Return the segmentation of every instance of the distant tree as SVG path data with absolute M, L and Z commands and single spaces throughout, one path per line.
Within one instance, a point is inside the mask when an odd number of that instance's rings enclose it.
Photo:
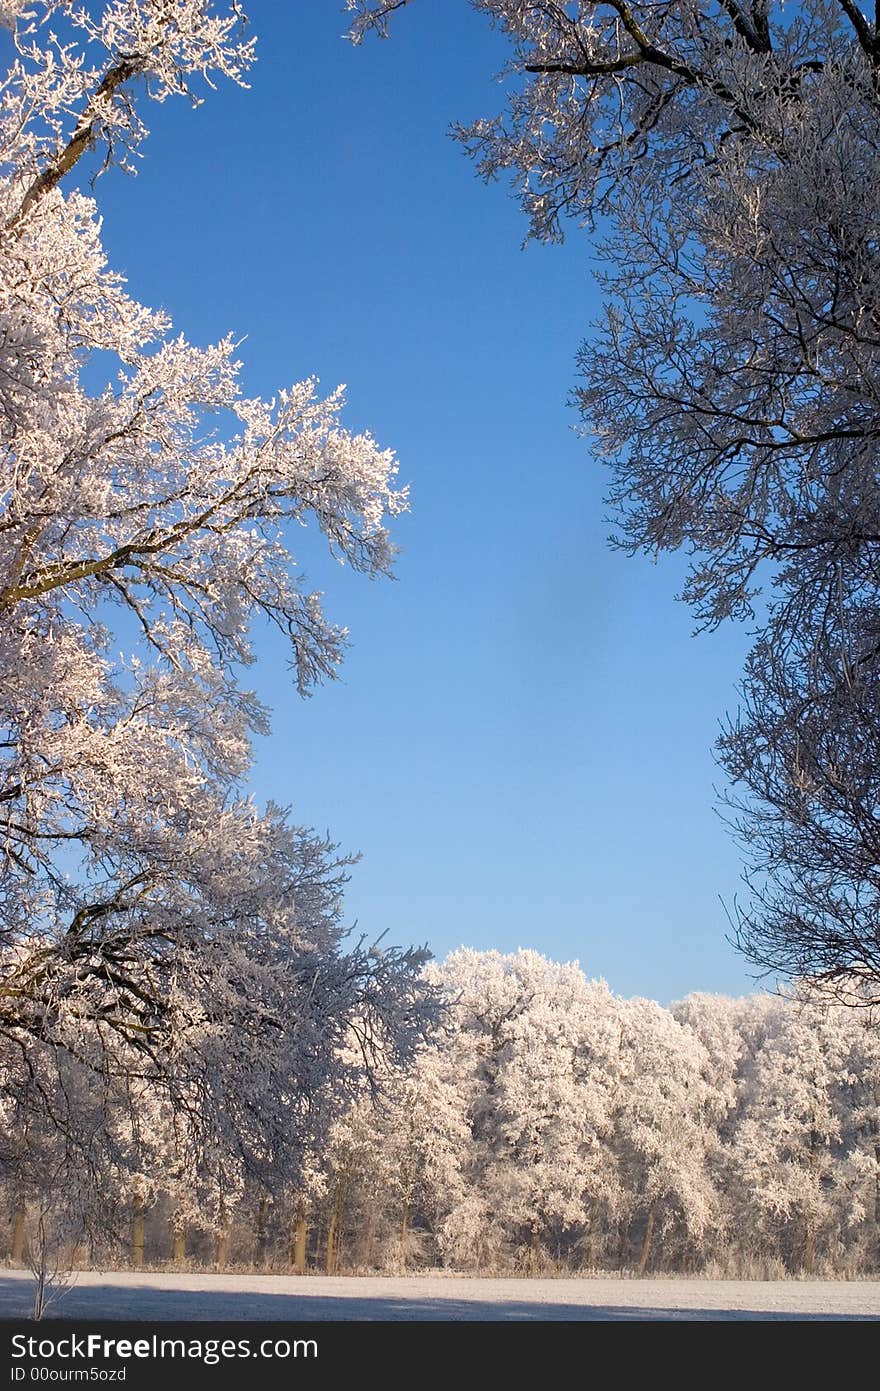
M 852 1224 L 857 1225 L 865 1235 L 864 1260 L 869 1269 L 880 1270 L 880 1020 L 876 1007 L 850 1011 L 847 1021 L 849 1052 L 839 1103 L 847 1173 L 845 1179 L 851 1194 L 849 1210 Z
M 848 1076 L 849 1012 L 838 1007 L 776 1001 L 772 1004 L 758 1003 L 763 1039 L 749 1066 L 744 1069 L 735 1131 L 729 1148 L 732 1164 L 729 1190 L 741 1222 L 748 1222 L 752 1247 L 777 1252 L 788 1268 L 814 1274 L 819 1258 L 828 1258 L 843 1233 L 851 1200 L 841 1150 L 843 1131 L 840 1098 Z
M 749 666 L 742 717 L 721 745 L 721 761 L 744 793 L 738 824 L 754 867 L 752 900 L 740 922 L 739 943 L 754 960 L 774 970 L 851 984 L 862 1000 L 867 980 L 880 997 L 880 813 L 876 709 L 880 662 L 880 489 L 877 472 L 880 406 L 880 11 L 869 17 L 855 0 L 807 0 L 795 6 L 764 0 L 659 3 L 472 0 L 511 42 L 508 113 L 458 130 L 484 177 L 509 174 L 535 238 L 557 240 L 570 218 L 598 236 L 608 305 L 597 335 L 584 344 L 576 402 L 612 469 L 618 543 L 630 552 L 683 549 L 694 558 L 684 594 L 706 627 L 731 616 L 757 619 L 760 638 Z M 348 0 L 356 40 L 386 25 L 407 0 Z
M 460 1057 L 457 1050 L 433 1041 L 419 1052 L 412 1066 L 404 1072 L 388 1099 L 380 1102 L 377 1120 L 380 1147 L 388 1161 L 385 1184 L 391 1252 L 399 1249 L 398 1265 L 404 1269 L 425 1242 L 433 1240 L 443 1249 L 449 1216 L 456 1211 L 465 1194 L 465 1179 L 473 1146 L 466 1103 L 468 1078 L 459 1071 Z M 450 1013 L 445 1026 L 444 1042 L 448 1042 L 456 1025 Z M 442 977 L 432 971 L 431 979 L 438 984 Z M 447 1012 L 455 1007 L 447 996 Z
M 472 958 L 476 976 L 466 995 L 469 1017 L 464 1027 L 482 1036 L 480 1051 L 491 1050 L 484 1064 L 488 1116 L 483 1123 L 483 1190 L 511 1245 L 522 1248 L 530 1269 L 538 1271 L 547 1257 L 594 1264 L 603 1248 L 605 1235 L 619 1208 L 621 1197 L 619 1175 L 611 1146 L 620 1006 L 603 982 L 588 981 L 576 963 L 557 965 L 535 952 L 523 950 L 509 957 L 486 953 Z M 468 960 L 460 952 L 444 965 L 448 989 L 454 993 L 455 975 Z
M 621 1192 L 610 1146 L 614 1052 L 617 1036 L 618 1006 L 604 982 L 588 981 L 576 964 L 558 965 L 526 949 L 511 955 L 461 949 L 433 971 L 450 1000 L 451 1028 L 449 1044 L 438 1038 L 436 1046 L 456 1057 L 472 1140 L 461 1165 L 465 1187 L 443 1223 L 443 1248 L 454 1258 L 479 1262 L 501 1261 L 512 1252 L 524 1268 L 538 1271 L 549 1256 L 589 1265 L 597 1259 Z
M 320 398 L 314 381 L 299 383 L 268 402 L 242 396 L 233 339 L 202 349 L 173 334 L 167 317 L 138 305 L 106 262 L 95 198 L 62 185 L 85 154 L 124 165 L 145 135 L 135 90 L 160 101 L 221 77 L 242 83 L 254 55 L 240 8 L 196 0 L 118 0 L 76 6 L 64 0 L 5 5 L 12 54 L 0 108 L 0 1092 L 11 1116 L 49 1112 L 76 1165 L 82 1158 L 65 1079 L 72 1067 L 102 1089 L 116 1158 L 138 1175 L 156 1161 L 139 1132 L 139 1114 L 166 1114 L 167 1154 L 182 1189 L 223 1160 L 235 1185 L 243 1171 L 279 1184 L 298 1163 L 308 1138 L 377 1055 L 407 1057 L 421 1033 L 427 992 L 418 975 L 426 953 L 346 944 L 340 897 L 350 859 L 273 807 L 260 812 L 246 794 L 252 734 L 268 730 L 266 711 L 239 678 L 254 659 L 249 633 L 258 620 L 276 625 L 289 645 L 296 685 L 304 693 L 336 670 L 346 635 L 325 619 L 318 595 L 307 588 L 291 549 L 293 527 L 312 525 L 338 559 L 370 575 L 386 574 L 393 558 L 386 522 L 406 505 L 391 453 L 340 426 L 341 393 Z
M 696 1033 L 655 1002 L 638 998 L 621 1002 L 611 1139 L 624 1195 L 622 1210 L 626 1225 L 624 1249 L 640 1275 L 646 1274 L 654 1262 L 687 1266 L 699 1261 L 709 1235 L 719 1221 L 720 1206 L 710 1161 L 717 1141 L 719 1106 L 704 1046 Z

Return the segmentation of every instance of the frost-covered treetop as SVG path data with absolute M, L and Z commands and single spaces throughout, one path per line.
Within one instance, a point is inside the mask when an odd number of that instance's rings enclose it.
M 127 166 L 143 140 L 142 99 L 193 98 L 220 77 L 243 83 L 254 56 L 241 7 L 200 0 L 123 0 L 87 5 L 38 0 L 3 10 L 15 48 L 0 94 L 0 881 L 0 1034 L 10 1048 L 5 1082 L 23 1098 L 28 1066 L 50 1067 L 53 1048 L 109 1077 L 141 1076 L 174 1087 L 179 1116 L 205 1117 L 256 1163 L 270 1162 L 278 1107 L 290 1109 L 289 1154 L 340 1080 L 370 1066 L 375 1044 L 407 1051 L 420 1031 L 420 953 L 344 950 L 340 894 L 347 863 L 327 840 L 290 827 L 277 807 L 259 811 L 246 795 L 252 733 L 267 731 L 267 712 L 240 676 L 253 661 L 250 630 L 263 619 L 281 630 L 300 692 L 335 673 L 345 641 L 300 572 L 294 543 L 302 526 L 322 534 L 333 557 L 371 575 L 387 573 L 393 560 L 387 522 L 407 504 L 392 453 L 340 424 L 341 389 L 322 396 L 314 379 L 292 384 L 267 401 L 242 395 L 234 339 L 196 347 L 131 295 L 104 253 L 97 202 L 66 179 L 84 157 Z M 342 1065 L 342 1044 L 357 1038 L 359 1064 Z M 95 391 L 96 355 L 111 381 Z

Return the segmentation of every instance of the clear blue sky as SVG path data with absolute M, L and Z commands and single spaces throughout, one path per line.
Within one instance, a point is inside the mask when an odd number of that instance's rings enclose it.
M 398 583 L 367 582 L 307 551 L 310 578 L 326 592 L 330 614 L 351 628 L 353 645 L 340 680 L 301 703 L 291 689 L 281 649 L 262 639 L 254 683 L 274 708 L 274 734 L 260 748 L 253 788 L 364 855 L 349 887 L 348 913 L 369 936 L 386 929 L 390 942 L 427 941 L 438 956 L 460 944 L 509 950 L 528 945 L 606 977 L 615 990 L 668 1000 L 694 989 L 740 992 L 752 986 L 748 968 L 727 943 L 719 893 L 729 900 L 739 887 L 738 854 L 714 812 L 712 742 L 734 692 L 747 637 L 738 630 L 692 639 L 690 613 L 673 599 L 684 571 L 676 558 L 654 565 L 607 550 L 602 496 L 606 481 L 566 404 L 577 349 L 598 309 L 585 239 L 575 228 L 564 248 L 522 247 L 523 218 L 503 187 L 484 187 L 447 133 L 450 121 L 496 111 L 503 97 L 492 78 L 504 59 L 503 43 L 462 0 L 421 0 L 399 18 L 392 41 L 349 48 L 336 0 L 248 0 L 261 55 L 247 93 L 225 87 L 194 112 L 175 102 L 148 110 L 152 130 L 136 180 L 112 173 L 99 186 L 110 255 L 140 299 L 171 311 L 178 327 L 196 342 L 241 333 L 248 391 L 262 394 L 314 372 L 326 387 L 348 383 L 348 420 L 398 451 L 413 510 L 398 526 Z

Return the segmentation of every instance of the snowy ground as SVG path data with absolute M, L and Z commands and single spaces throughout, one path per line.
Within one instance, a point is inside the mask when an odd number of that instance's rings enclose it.
M 263 1275 L 81 1272 L 72 1288 L 52 1311 L 53 1317 L 162 1320 L 185 1319 L 248 1320 L 559 1320 L 880 1319 L 880 1282 L 738 1282 L 734 1281 L 589 1279 L 522 1280 L 419 1276 L 406 1278 L 306 1277 Z M 30 1276 L 23 1271 L 0 1271 L 0 1318 L 26 1317 L 29 1312 Z

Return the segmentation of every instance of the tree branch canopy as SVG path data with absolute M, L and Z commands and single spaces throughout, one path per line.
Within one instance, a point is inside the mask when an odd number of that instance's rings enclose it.
M 72 185 L 87 152 L 107 165 L 125 165 L 146 135 L 136 101 L 187 96 L 223 77 L 243 85 L 254 56 L 240 7 L 206 0 L 36 0 L 13 9 L 15 51 L 0 115 L 0 663 L 0 1117 L 35 1137 L 33 1154 L 51 1155 L 53 1171 L 82 1174 L 82 1130 L 94 1121 L 89 1094 L 102 1096 L 106 1166 L 136 1176 L 150 1147 L 137 1115 L 174 1134 L 175 1166 L 183 1179 L 232 1193 L 249 1177 L 283 1186 L 301 1175 L 307 1151 L 346 1094 L 374 1084 L 376 1060 L 409 1057 L 434 1015 L 433 994 L 419 978 L 426 951 L 350 944 L 342 922 L 342 894 L 352 859 L 272 805 L 260 811 L 247 794 L 253 735 L 268 733 L 268 713 L 241 675 L 254 664 L 251 630 L 267 618 L 285 639 L 295 684 L 303 695 L 337 672 L 346 632 L 328 621 L 291 548 L 292 534 L 308 524 L 335 558 L 373 577 L 390 573 L 394 552 L 388 525 L 408 504 L 392 452 L 342 426 L 342 389 L 323 396 L 310 378 L 265 400 L 242 396 L 234 339 L 199 348 L 173 332 L 168 317 L 136 303 L 106 259 L 97 202 Z M 87 385 L 95 352 L 116 362 L 115 384 L 96 393 Z

